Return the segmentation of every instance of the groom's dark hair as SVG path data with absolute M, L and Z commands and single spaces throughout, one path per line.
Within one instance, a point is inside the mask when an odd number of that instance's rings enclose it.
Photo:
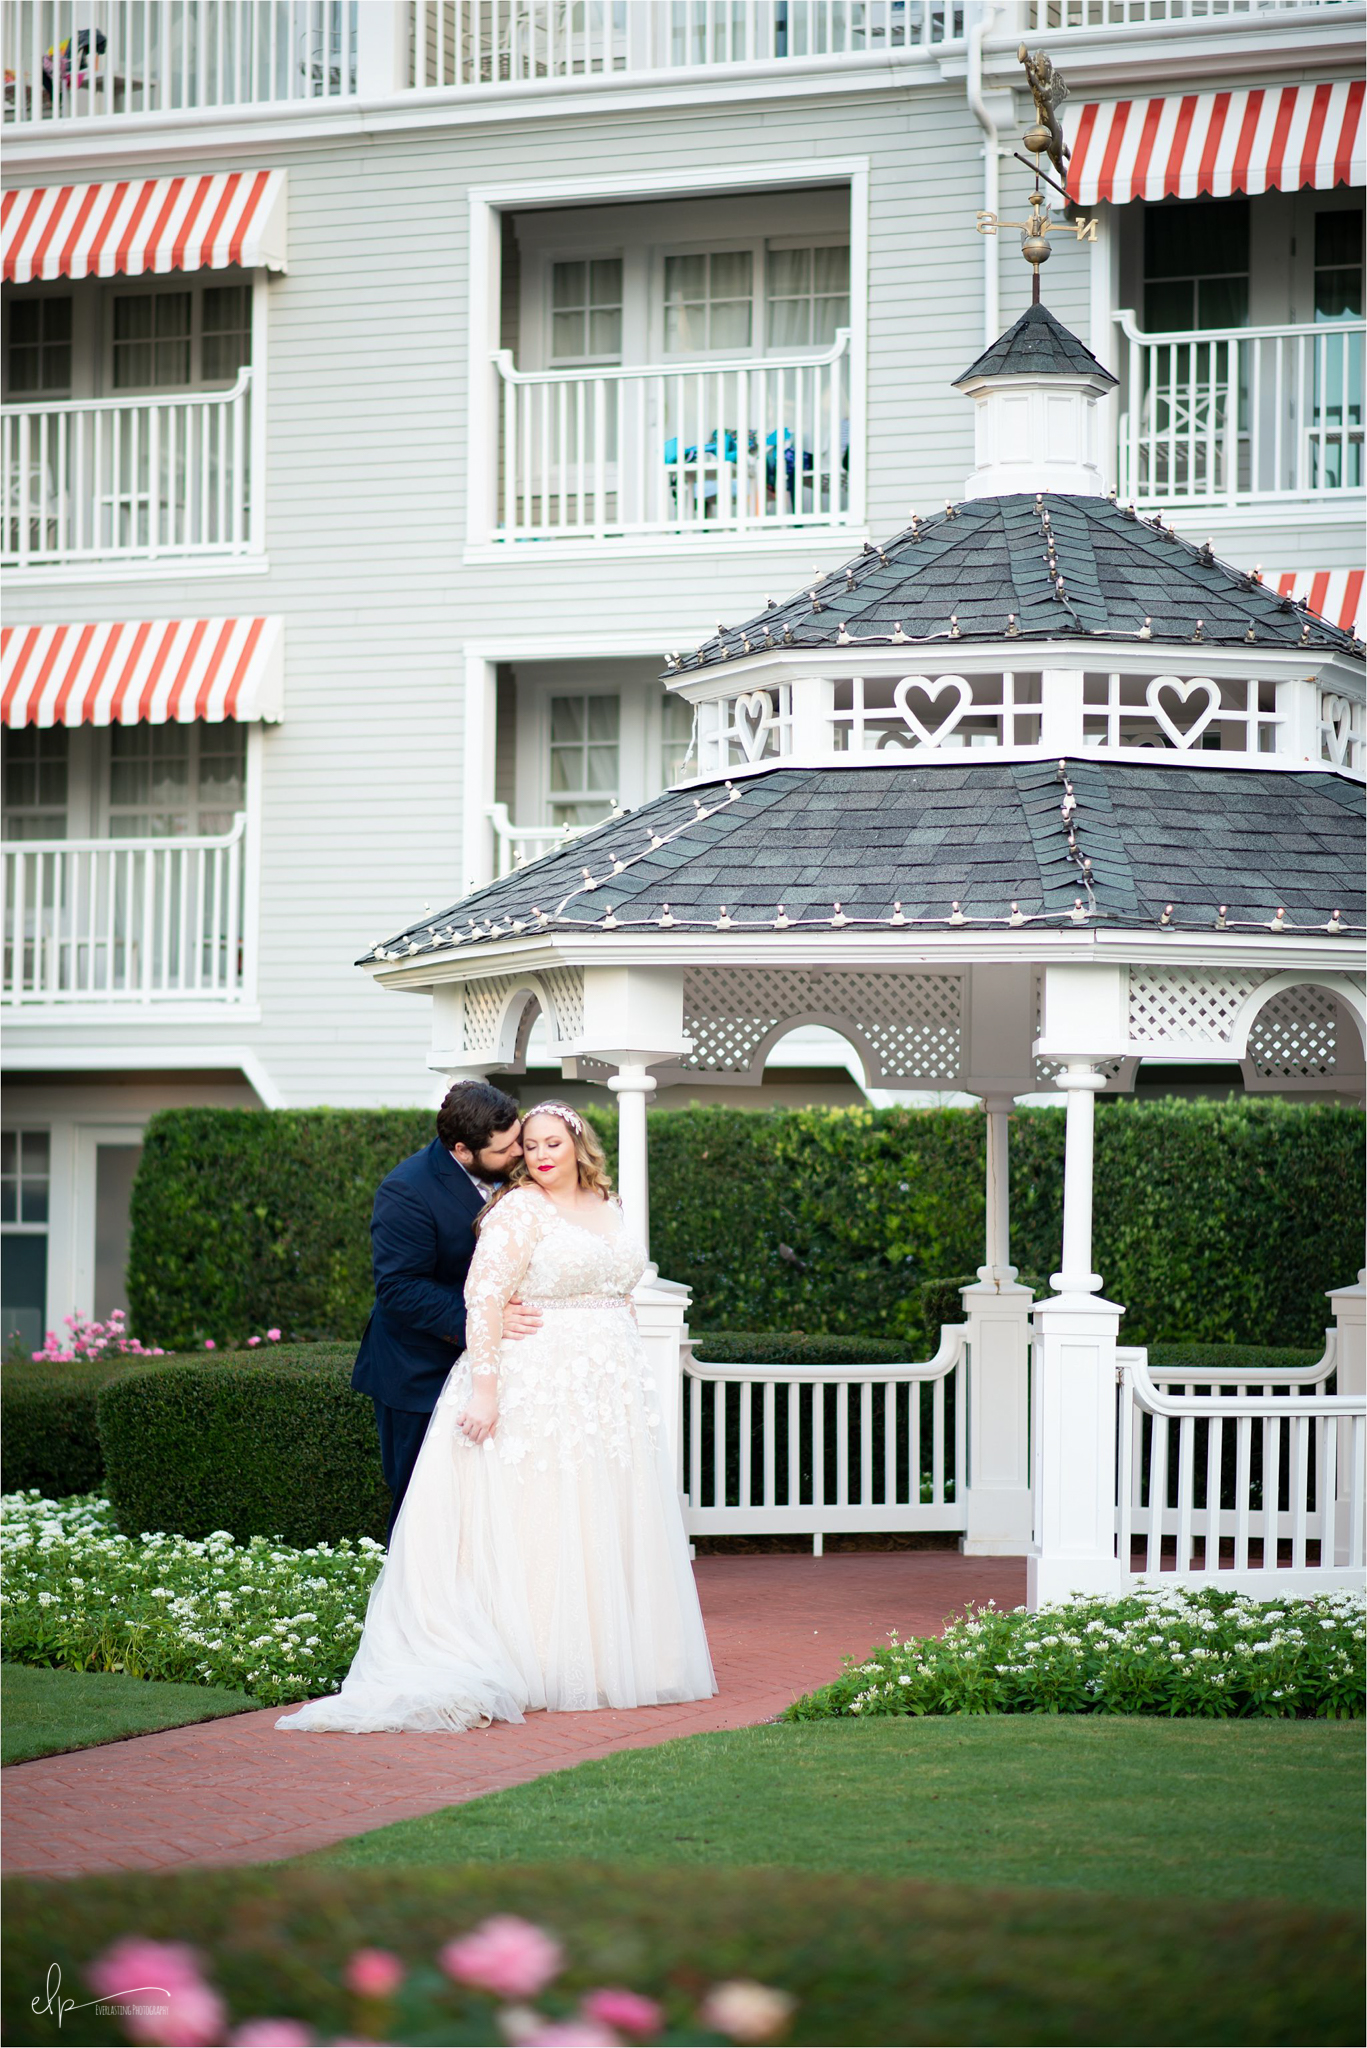
M 436 1125 L 438 1139 L 449 1152 L 458 1142 L 476 1155 L 488 1145 L 494 1133 L 507 1130 L 519 1117 L 518 1105 L 511 1097 L 487 1082 L 466 1081 L 457 1083 L 450 1089 L 437 1112 Z

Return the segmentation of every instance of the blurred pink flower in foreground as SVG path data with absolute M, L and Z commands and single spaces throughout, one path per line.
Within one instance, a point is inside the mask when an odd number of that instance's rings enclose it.
M 700 2012 L 703 2023 L 741 2043 L 761 2043 L 776 2039 L 795 2009 L 796 2000 L 784 1992 L 747 1980 L 733 1980 L 714 1987 L 703 2002 Z
M 127 2010 L 121 2017 L 126 2031 L 134 2041 L 155 2044 L 155 2048 L 205 2048 L 221 2040 L 226 2021 L 226 2009 L 221 1999 L 201 1978 L 195 1952 L 183 1943 L 168 1944 L 132 1937 L 113 1945 L 91 1964 L 86 1972 L 93 1989 L 105 2000 L 157 2007 L 152 2011 Z
M 251 1335 L 246 1339 L 248 1347 L 254 1347 L 258 1346 L 262 1340 L 258 1335 Z
M 663 2028 L 664 2012 L 658 2003 L 628 1989 L 607 1987 L 589 1993 L 581 2000 L 581 2009 L 585 2015 L 629 2037 L 645 2040 Z
M 344 1972 L 344 1981 L 348 1989 L 360 1997 L 377 1999 L 391 1997 L 405 1977 L 405 1967 L 401 1960 L 391 1952 L 373 1948 L 365 1948 L 356 1951 L 351 1957 Z
M 554 2020 L 535 2014 L 535 2023 L 514 2037 L 518 2048 L 620 2048 L 621 2038 L 613 2029 L 589 2019 Z
M 277 1342 L 281 1340 L 282 1333 L 280 1328 L 275 1327 L 267 1330 L 266 1335 L 268 1341 Z
M 206 1338 L 204 1348 L 211 1351 L 217 1349 L 216 1340 Z
M 229 2036 L 233 2048 L 308 2048 L 316 2039 L 313 2030 L 303 2023 L 285 2018 L 257 2018 L 244 2023 Z
M 441 1967 L 454 1981 L 507 1998 L 536 1996 L 558 1973 L 564 1964 L 561 1945 L 542 1929 L 513 1915 L 493 1915 L 468 1935 L 445 1945 L 437 1956 Z

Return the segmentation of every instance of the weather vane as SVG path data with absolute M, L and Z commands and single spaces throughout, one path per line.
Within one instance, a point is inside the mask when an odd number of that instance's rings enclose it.
M 1024 133 L 1023 146 L 1034 156 L 1033 166 L 1016 152 L 1015 157 L 1033 171 L 1036 189 L 1029 194 L 1031 210 L 1028 221 L 1002 221 L 991 211 L 978 212 L 976 226 L 980 234 L 995 235 L 1001 225 L 1022 231 L 1021 253 L 1032 268 L 1032 303 L 1040 303 L 1040 267 L 1051 255 L 1050 233 L 1073 232 L 1077 241 L 1096 241 L 1097 219 L 1079 216 L 1073 220 L 1054 221 L 1041 187 L 1047 183 L 1067 204 L 1066 165 L 1069 153 L 1057 112 L 1067 96 L 1067 83 L 1043 50 L 1031 54 L 1022 42 L 1018 52 L 1034 100 L 1036 115 L 1033 125 Z M 1046 154 L 1058 175 L 1057 180 L 1043 171 L 1039 158 Z

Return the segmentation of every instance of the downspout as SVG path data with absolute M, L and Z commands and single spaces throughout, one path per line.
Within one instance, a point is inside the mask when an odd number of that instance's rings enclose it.
M 992 22 L 994 9 L 989 0 L 984 1 L 968 31 L 966 83 L 968 105 L 984 134 L 984 169 L 983 210 L 996 214 L 999 208 L 999 173 L 998 130 L 984 100 L 982 63 L 984 39 Z M 984 344 L 989 347 L 1000 334 L 997 235 L 982 235 L 984 251 Z

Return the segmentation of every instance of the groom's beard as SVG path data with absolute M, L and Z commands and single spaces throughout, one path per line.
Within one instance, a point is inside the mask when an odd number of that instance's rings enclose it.
M 515 1167 L 521 1162 L 521 1154 L 499 1166 L 486 1165 L 480 1157 L 476 1155 L 475 1173 L 477 1177 L 494 1186 L 501 1186 L 507 1184 Z

